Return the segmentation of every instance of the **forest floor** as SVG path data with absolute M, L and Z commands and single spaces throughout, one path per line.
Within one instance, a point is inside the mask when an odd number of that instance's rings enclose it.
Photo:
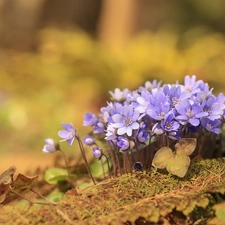
M 63 224 L 92 225 L 96 224 L 111 225 L 151 225 L 155 224 L 172 225 L 225 225 L 225 158 L 217 159 L 196 161 L 192 163 L 187 174 L 184 178 L 179 178 L 161 171 L 152 170 L 148 172 L 136 172 L 132 174 L 126 174 L 122 176 L 104 180 L 82 190 L 74 189 L 67 191 L 62 200 L 58 203 L 46 205 L 30 204 L 23 205 L 19 204 L 9 205 L 7 204 L 1 207 L 0 214 L 0 224 L 18 225 L 35 224 Z M 41 186 L 39 181 L 40 186 L 36 186 L 36 190 L 42 191 L 45 185 Z

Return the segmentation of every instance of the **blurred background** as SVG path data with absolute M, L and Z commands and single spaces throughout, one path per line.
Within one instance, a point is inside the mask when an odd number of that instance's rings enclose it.
M 135 89 L 147 80 L 159 79 L 166 83 L 183 82 L 184 76 L 194 74 L 214 88 L 214 93 L 225 92 L 225 0 L 182 0 L 156 0 L 84 0 L 0 0 L 0 158 L 0 172 L 14 164 L 21 170 L 48 164 L 52 159 L 53 155 L 43 155 L 42 150 L 45 138 L 51 137 L 58 141 L 57 131 L 61 129 L 61 122 L 72 122 L 82 138 L 90 130 L 83 126 L 83 117 L 85 112 L 93 112 L 98 113 L 100 107 L 105 105 L 109 97 L 108 91 L 117 88 L 124 88 Z M 61 144 L 67 155 L 75 155 L 80 160 L 77 145 L 69 148 L 65 142 Z M 87 150 L 91 159 L 93 151 Z

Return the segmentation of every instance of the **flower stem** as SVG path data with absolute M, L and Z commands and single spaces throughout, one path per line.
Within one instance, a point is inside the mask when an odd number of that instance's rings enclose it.
M 108 167 L 109 178 L 111 179 L 110 169 L 108 157 L 103 153 L 102 152 L 102 156 L 103 154 L 106 159 Z
M 74 189 L 76 193 L 77 194 L 78 194 L 75 186 L 73 184 L 71 173 L 69 166 L 69 164 L 66 156 L 64 152 L 60 149 L 57 149 L 62 153 L 66 166 L 66 167 L 68 174 L 68 178 L 69 182 L 74 186 L 72 187 L 75 187 Z
M 66 157 L 64 152 L 60 149 L 57 151 L 60 151 L 63 156 L 66 166 L 67 171 L 68 173 L 68 177 L 71 178 L 71 174 L 68 161 Z
M 88 163 L 86 157 L 85 152 L 82 141 L 81 140 L 79 136 L 77 135 L 76 134 L 76 138 L 78 142 L 82 156 L 84 160 L 86 167 L 91 178 L 94 184 L 96 185 L 96 183 L 92 174 Z
M 108 142 L 107 142 L 109 147 L 109 151 L 111 156 L 111 158 L 113 169 L 113 174 L 116 175 L 116 164 L 114 156 L 112 149 L 112 147 L 110 143 Z

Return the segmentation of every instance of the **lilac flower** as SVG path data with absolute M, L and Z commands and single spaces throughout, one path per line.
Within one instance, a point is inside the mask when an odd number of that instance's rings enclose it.
M 109 92 L 112 97 L 111 99 L 115 101 L 122 102 L 120 101 L 125 101 L 126 99 L 126 97 L 129 92 L 129 90 L 127 89 L 122 90 L 122 91 L 118 88 L 117 88 L 113 91 L 115 92 L 109 91 Z
M 201 123 L 202 127 L 203 127 L 210 132 L 212 132 L 216 134 L 220 134 L 221 133 L 221 129 L 218 127 L 221 126 L 221 120 L 215 120 L 213 121 L 207 118 L 203 118 L 201 121 Z
M 101 159 L 102 155 L 102 153 L 101 149 L 97 146 L 96 146 L 92 148 L 94 157 L 98 159 Z
M 145 143 L 150 137 L 149 133 L 145 130 L 143 129 L 142 129 L 138 131 L 137 137 L 137 141 L 141 143 Z
M 104 132 L 105 131 L 105 127 L 103 123 L 101 122 L 97 122 L 94 127 L 93 132 L 95 134 L 100 134 Z
M 171 105 L 167 98 L 163 92 L 159 92 L 154 96 L 152 96 L 151 101 L 151 105 L 149 105 L 147 112 L 147 113 L 152 119 L 156 120 L 160 120 L 164 119 L 165 115 L 170 111 L 171 107 Z
M 123 106 L 121 103 L 116 102 L 112 103 L 114 102 L 109 102 L 111 103 L 108 103 L 107 107 L 103 107 L 100 109 L 101 113 L 101 115 L 100 115 L 102 119 L 105 123 L 112 122 L 110 115 L 111 116 L 118 113 L 118 112 L 122 110 Z
M 107 130 L 105 135 L 106 137 L 104 138 L 108 141 L 111 141 L 117 139 L 116 130 L 112 125 L 113 124 L 109 124 L 107 127 Z
M 146 91 L 142 91 L 141 94 L 141 96 L 137 96 L 136 100 L 137 101 L 133 103 L 133 104 L 136 109 L 137 110 L 141 113 L 147 112 L 146 111 L 147 109 L 150 104 L 150 92 Z
M 180 125 L 175 119 L 175 117 L 173 113 L 171 112 L 172 113 L 168 113 L 162 121 L 157 123 L 153 126 L 152 131 L 157 135 L 161 135 L 165 133 L 169 138 L 173 140 L 177 140 L 180 139 Z
M 120 136 L 119 135 L 117 145 L 119 146 L 121 151 L 122 151 L 126 150 L 130 148 L 130 142 L 129 141 L 126 137 Z
M 221 119 L 222 113 L 223 115 L 223 110 L 225 109 L 225 105 L 219 102 L 217 102 L 216 98 L 214 96 L 210 96 L 209 98 L 204 100 L 201 105 L 203 109 L 204 112 L 208 113 L 207 118 L 211 120 L 220 119 Z
M 89 146 L 93 145 L 95 142 L 93 137 L 89 135 L 86 135 L 84 139 L 83 140 L 84 144 L 88 145 Z
M 164 85 L 163 87 L 163 91 L 165 95 L 166 96 L 173 107 L 177 104 L 181 104 L 181 102 L 185 99 L 189 97 L 189 96 L 188 92 L 181 92 L 181 86 L 175 85 Z
M 112 122 L 111 124 L 113 128 L 118 128 L 117 133 L 119 135 L 127 134 L 130 137 L 132 134 L 133 130 L 137 130 L 139 127 L 139 123 L 137 122 L 140 116 L 140 115 L 139 111 L 135 110 L 133 106 L 131 105 L 127 106 L 126 104 L 125 106 L 123 106 L 122 110 L 116 114 L 115 114 L 110 118 L 112 118 Z
M 164 131 L 169 132 L 174 131 L 178 131 L 179 127 L 180 129 L 180 124 L 178 122 L 174 120 L 175 118 L 174 113 L 168 113 L 165 117 L 164 121 L 162 123 L 161 121 L 161 126 Z
M 160 123 L 161 122 L 157 122 L 157 124 L 156 122 L 152 128 L 152 132 L 158 136 L 162 135 L 163 133 L 164 135 L 164 130 L 161 128 Z
M 146 121 L 141 121 L 139 124 L 139 128 L 142 129 L 147 129 L 148 127 L 148 125 Z
M 137 90 L 130 92 L 127 94 L 126 101 L 125 100 L 124 105 L 129 105 L 134 102 L 135 102 L 135 100 L 139 95 L 140 97 L 140 95 Z
M 199 87 L 200 84 L 203 84 L 203 81 L 201 80 L 196 81 L 196 76 L 194 75 L 191 77 L 187 75 L 186 77 L 185 75 L 184 81 L 184 85 L 182 86 L 185 91 L 187 91 L 193 95 L 194 94 L 200 91 L 201 89 Z
M 156 79 L 154 80 L 152 81 L 154 82 L 146 81 L 144 87 L 140 87 L 139 90 L 139 91 L 148 90 L 150 93 L 152 90 L 156 90 L 159 89 L 162 81 L 159 81 L 159 83 Z
M 46 143 L 43 148 L 42 151 L 45 153 L 52 153 L 58 150 L 59 150 L 59 145 L 57 144 L 56 146 L 53 139 L 51 138 L 47 138 L 46 140 L 45 138 L 45 143 Z
M 199 86 L 200 89 L 202 93 L 203 93 L 207 96 L 213 95 L 212 94 L 213 88 L 209 89 L 209 87 L 208 83 L 200 83 Z
M 73 123 L 68 123 L 68 124 L 63 122 L 61 125 L 62 125 L 62 127 L 66 130 L 61 130 L 58 132 L 58 136 L 64 139 L 64 140 L 61 141 L 67 141 L 69 146 L 71 146 L 76 136 L 76 131 L 72 124 Z
M 98 121 L 98 119 L 95 114 L 91 113 L 85 113 L 83 125 L 86 126 L 94 126 Z
M 183 103 L 175 106 L 175 107 L 177 111 L 180 114 L 175 118 L 183 125 L 184 125 L 188 122 L 192 125 L 196 127 L 197 126 L 200 124 L 199 118 L 203 118 L 203 117 L 208 115 L 208 113 L 202 111 L 202 109 L 199 105 L 195 104 L 191 105 L 189 101 L 189 100 L 186 99 L 186 100 L 182 102 Z
M 225 104 L 225 95 L 222 93 L 220 93 L 217 98 L 217 102 L 222 103 L 220 104 Z

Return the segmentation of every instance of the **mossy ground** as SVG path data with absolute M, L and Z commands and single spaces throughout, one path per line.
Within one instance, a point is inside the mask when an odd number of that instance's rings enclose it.
M 195 225 L 206 224 L 210 225 L 225 224 L 225 158 L 219 159 L 193 161 L 186 176 L 181 178 L 159 171 L 152 170 L 148 172 L 141 172 L 125 175 L 103 181 L 94 186 L 91 186 L 79 192 L 79 195 L 75 195 L 75 191 L 72 189 L 65 194 L 63 199 L 58 205 L 46 205 L 6 206 L 1 207 L 0 214 L 0 223 L 7 224 L 68 224 L 97 224 L 101 225 L 112 224 L 118 225 L 120 224 L 129 225 L 133 224 L 137 225 L 156 224 L 191 224 Z

